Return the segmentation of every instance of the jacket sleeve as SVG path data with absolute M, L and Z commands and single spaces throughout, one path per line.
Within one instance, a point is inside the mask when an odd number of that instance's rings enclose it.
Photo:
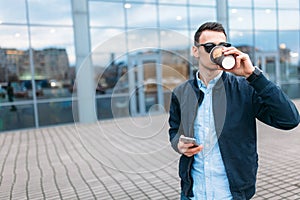
M 181 116 L 180 105 L 178 100 L 173 91 L 172 93 L 170 106 L 169 117 L 169 137 L 171 144 L 172 148 L 177 152 L 180 153 L 177 146 L 179 141 L 181 125 Z
M 255 92 L 253 96 L 255 114 L 258 119 L 263 122 L 273 127 L 285 130 L 293 129 L 298 125 L 300 121 L 299 112 L 294 104 L 280 88 L 270 81 L 262 74 L 249 84 L 254 88 Z

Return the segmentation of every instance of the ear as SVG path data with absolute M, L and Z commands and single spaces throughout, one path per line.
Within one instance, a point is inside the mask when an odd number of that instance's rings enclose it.
M 199 49 L 195 46 L 193 46 L 192 49 L 193 56 L 196 58 L 199 58 Z

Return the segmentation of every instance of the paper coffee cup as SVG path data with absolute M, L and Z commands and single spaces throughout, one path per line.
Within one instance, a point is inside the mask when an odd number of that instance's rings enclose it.
M 213 63 L 217 64 L 223 68 L 226 69 L 231 69 L 233 68 L 235 64 L 235 60 L 234 56 L 230 55 L 226 56 L 225 57 L 222 51 L 223 46 L 215 46 L 210 53 L 210 58 Z

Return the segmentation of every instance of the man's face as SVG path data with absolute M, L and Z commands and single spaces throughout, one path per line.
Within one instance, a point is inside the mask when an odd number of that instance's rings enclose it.
M 199 64 L 199 68 L 205 68 L 209 70 L 214 70 L 218 69 L 218 65 L 215 64 L 211 62 L 209 53 L 206 51 L 204 46 L 198 46 L 200 47 L 193 46 L 193 53 L 194 57 L 198 60 Z M 199 38 L 198 43 L 200 44 L 213 43 L 217 45 L 221 43 L 222 43 L 226 42 L 226 38 L 225 34 L 221 32 L 211 31 L 203 31 Z

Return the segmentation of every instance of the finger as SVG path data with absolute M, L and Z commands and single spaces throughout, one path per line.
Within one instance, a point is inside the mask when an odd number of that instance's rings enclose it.
M 200 146 L 190 148 L 186 151 L 189 152 L 194 153 L 194 154 L 199 152 L 203 149 L 203 145 L 198 145 Z
M 181 141 L 179 141 L 178 146 L 184 148 L 189 148 L 193 146 L 195 145 L 192 143 L 185 143 Z
M 187 148 L 182 148 L 180 149 L 179 149 L 182 154 L 186 154 Z
M 241 65 L 241 59 L 237 57 L 235 58 L 236 62 L 235 67 L 237 69 L 239 69 Z
M 188 157 L 190 157 L 194 155 L 195 154 L 189 153 L 185 153 L 184 155 Z
M 189 153 L 189 151 L 193 145 L 189 144 L 187 145 L 184 144 L 183 146 L 179 146 L 178 148 L 179 152 L 183 153 L 181 154 Z
M 225 56 L 228 55 L 236 54 L 234 55 L 239 54 L 240 51 L 234 47 L 224 47 L 222 51 Z
M 188 154 L 191 155 L 189 154 L 193 155 L 199 153 L 201 150 L 202 152 L 203 146 L 204 145 L 199 145 L 199 146 L 186 149 L 185 154 Z
M 186 144 L 180 141 L 178 143 L 178 148 L 179 152 L 182 152 L 180 153 L 185 154 L 188 149 L 192 146 L 194 145 L 192 144 Z

